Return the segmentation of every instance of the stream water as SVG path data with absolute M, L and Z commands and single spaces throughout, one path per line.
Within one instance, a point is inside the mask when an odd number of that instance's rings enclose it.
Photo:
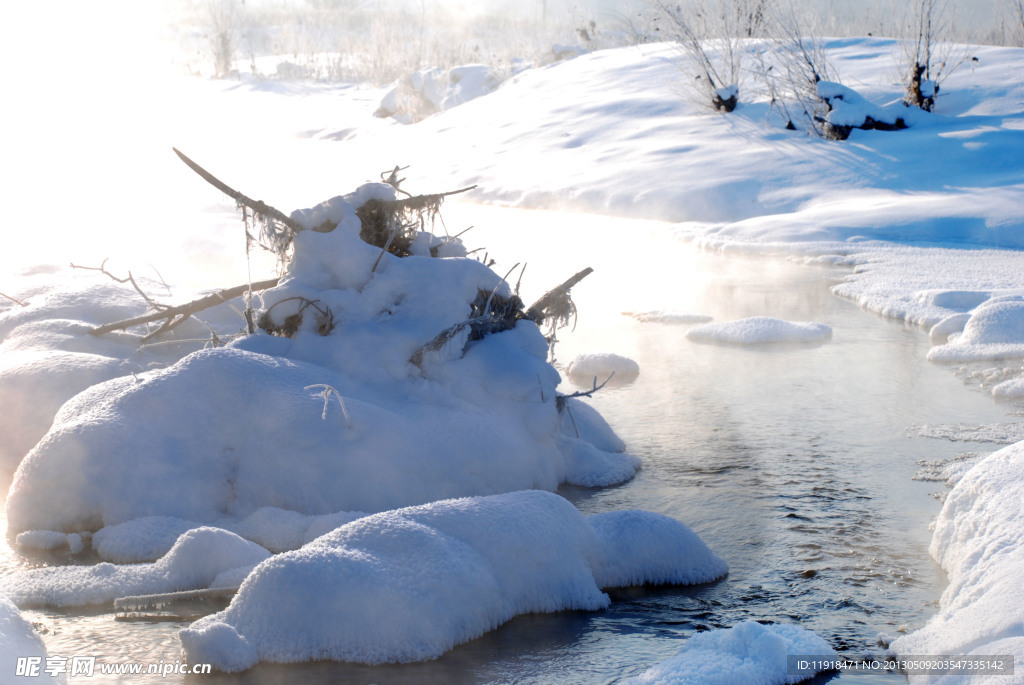
M 529 260 L 522 282 L 526 301 L 588 265 L 595 271 L 573 291 L 579 315 L 575 331 L 562 330 L 556 356 L 563 363 L 584 352 L 614 352 L 637 360 L 642 371 L 632 382 L 611 382 L 590 399 L 645 464 L 635 479 L 618 487 L 602 489 L 565 488 L 560 492 L 585 513 L 636 508 L 667 514 L 687 524 L 730 565 L 729 575 L 719 582 L 693 587 L 647 587 L 610 590 L 613 603 L 606 611 L 524 615 L 428 664 L 372 667 L 333 663 L 262 665 L 242 675 L 186 676 L 185 683 L 613 683 L 674 654 L 688 635 L 750 619 L 798 624 L 816 632 L 849 658 L 875 648 L 878 636 L 918 628 L 935 610 L 945 578 L 928 554 L 929 524 L 940 508 L 941 484 L 913 479 L 923 460 L 951 459 L 966 451 L 992 452 L 998 445 L 960 443 L 919 436 L 919 425 L 1004 423 L 1016 408 L 969 389 L 950 370 L 924 361 L 930 343 L 924 331 L 866 313 L 828 290 L 849 271 L 797 265 L 781 259 L 708 255 L 675 238 L 669 225 L 455 204 L 444 216 L 450 229 L 477 223 L 466 242 L 485 246 L 502 274 L 518 261 Z M 51 656 L 94 655 L 125 662 L 172 663 L 181 658 L 177 632 L 188 620 L 119 622 L 108 612 L 26 611 L 25 615 L 39 625 Z M 644 322 L 622 313 L 657 310 L 707 315 L 719 321 L 757 315 L 825 323 L 833 328 L 833 339 L 821 344 L 785 344 L 750 347 L 697 344 L 684 337 L 689 326 Z M 904 681 L 900 674 L 856 675 L 857 683 Z M 125 682 L 182 682 L 181 677 L 140 677 Z M 9 571 L 21 563 L 5 548 L 2 566 Z M 564 392 L 581 389 L 567 380 Z

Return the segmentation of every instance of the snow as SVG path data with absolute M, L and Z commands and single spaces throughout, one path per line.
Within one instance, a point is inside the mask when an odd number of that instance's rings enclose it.
M 777 685 L 797 683 L 815 674 L 814 669 L 790 670 L 787 657 L 791 655 L 813 656 L 819 659 L 836 658 L 836 653 L 828 643 L 813 633 L 793 625 L 779 624 L 763 625 L 754 621 L 746 621 L 730 628 L 708 631 L 691 636 L 675 656 L 652 667 L 638 676 L 623 682 L 629 685 L 681 685 L 685 683 L 700 683 L 706 685 L 733 685 L 739 683 L 757 683 L 761 685 Z
M 733 321 L 710 323 L 694 327 L 687 331 L 687 338 L 696 342 L 733 344 L 738 345 L 754 345 L 772 343 L 818 342 L 830 339 L 832 335 L 832 329 L 825 324 L 810 322 L 793 322 L 770 317 L 752 317 L 745 319 Z
M 271 556 L 267 550 L 228 531 L 207 527 L 200 527 L 182 534 L 168 553 L 154 563 L 121 565 L 104 562 L 90 566 L 56 566 L 33 569 L 6 576 L 0 582 L 0 591 L 20 607 L 66 607 L 112 603 L 118 597 L 155 594 L 222 586 L 217 580 L 225 573 L 237 575 L 237 569 L 244 568 L 250 570 L 258 563 Z
M 11 676 L 17 673 L 18 659 L 36 657 L 40 659 L 38 675 L 26 682 L 57 684 L 62 684 L 67 681 L 62 674 L 49 675 L 45 670 L 47 651 L 41 638 L 29 622 L 19 612 L 17 607 L 7 598 L 0 594 L 0 671 Z
M 600 383 L 614 373 L 617 380 L 638 376 L 640 369 L 636 361 L 624 356 L 608 352 L 595 352 L 576 355 L 566 366 L 565 371 L 568 376 L 588 380 L 596 377 Z
M 937 362 L 958 362 L 1012 358 L 1024 358 L 1024 301 L 1017 296 L 1010 298 L 994 298 L 975 309 L 959 334 L 951 334 L 945 344 L 934 347 L 928 354 L 928 359 Z
M 367 663 L 406 662 L 435 658 L 456 645 L 476 637 L 522 613 L 601 609 L 610 603 L 601 586 L 647 583 L 701 583 L 723 576 L 728 567 L 687 528 L 677 521 L 644 512 L 616 512 L 586 518 L 560 496 L 541 491 L 526 492 L 444 501 L 372 515 L 347 524 L 294 551 L 269 558 L 250 574 L 227 610 L 203 618 L 181 632 L 181 639 L 190 663 L 210 663 L 225 671 L 245 670 L 259 661 L 290 662 L 323 658 Z
M 1021 535 L 1020 511 L 1024 501 L 1024 442 L 1018 442 L 988 456 L 964 474 L 947 497 L 935 524 L 931 553 L 947 573 L 949 582 L 940 599 L 939 611 L 924 627 L 898 639 L 890 645 L 890 652 L 903 655 L 940 654 L 976 655 L 1012 655 L 1018 665 L 1024 656 L 1024 612 L 1019 602 L 1006 600 L 1017 595 L 1024 580 L 1024 544 Z M 942 678 L 910 677 L 911 683 L 1000 682 L 1005 676 L 954 676 Z
M 550 499 L 544 549 L 523 542 L 522 560 L 540 558 L 552 546 L 575 552 L 552 566 L 568 578 L 553 592 L 517 557 L 504 569 L 495 548 L 513 545 L 527 527 L 508 513 L 508 535 L 449 530 L 459 505 L 426 504 L 441 499 L 574 484 L 597 488 L 630 479 L 640 464 L 594 409 L 576 398 L 556 411 L 557 376 L 541 332 L 528 322 L 464 348 L 463 336 L 413 366 L 410 356 L 440 331 L 465 319 L 478 291 L 510 293 L 508 284 L 453 243 L 443 259 L 393 258 L 358 241 L 353 209 L 363 200 L 396 196 L 382 183 L 362 185 L 376 160 L 403 160 L 410 189 L 454 188 L 479 183 L 474 201 L 676 221 L 674 237 L 723 254 L 776 254 L 804 264 L 846 267 L 832 293 L 930 334 L 932 362 L 1005 362 L 982 382 L 1000 400 L 1024 396 L 1018 361 L 1024 354 L 1024 227 L 1022 49 L 972 46 L 973 61 L 944 80 L 933 114 L 907 110 L 907 130 L 855 132 L 842 144 L 780 129 L 765 95 L 745 86 L 735 113 L 711 116 L 671 92 L 680 69 L 675 46 L 655 44 L 601 51 L 563 50 L 571 59 L 518 73 L 498 87 L 482 65 L 419 72 L 409 81 L 428 118 L 407 126 L 371 113 L 398 93 L 325 84 L 138 78 L 133 89 L 102 87 L 96 65 L 69 60 L 75 76 L 35 94 L 36 106 L 9 112 L 10 197 L 8 224 L 39 228 L 2 253 L 3 291 L 29 305 L 0 300 L 0 471 L 16 475 L 7 502 L 10 536 L 25 549 L 92 548 L 106 562 L 92 567 L 55 567 L 7 577 L 13 595 L 26 602 L 109 601 L 115 594 L 238 582 L 253 559 L 277 551 L 246 582 L 233 608 L 193 627 L 185 640 L 230 671 L 262 659 L 322 655 L 320 637 L 338 638 L 328 649 L 390 659 L 435 654 L 529 607 L 602 606 L 601 587 L 622 582 L 664 582 L 680 571 L 662 556 L 697 544 L 675 524 L 631 511 L 603 514 L 584 521 Z M 213 350 L 205 324 L 189 320 L 167 344 L 141 346 L 139 332 L 92 337 L 87 329 L 146 309 L 137 292 L 102 275 L 52 266 L 76 259 L 95 266 L 113 249 L 139 263 L 166 256 L 187 286 L 165 289 L 156 277 L 145 286 L 170 303 L 211 284 L 245 282 L 247 264 L 210 255 L 240 251 L 240 230 L 230 202 L 186 175 L 168 150 L 173 140 L 250 193 L 289 208 L 303 225 L 339 224 L 332 233 L 301 233 L 287 277 L 259 303 L 279 321 L 298 311 L 300 296 L 335 313 L 336 331 L 320 337 L 312 309 L 293 340 L 258 333 Z M 1022 655 L 1021 619 L 1002 598 L 1021 583 L 1020 429 L 1009 424 L 925 426 L 933 437 L 1015 443 L 960 476 L 938 519 L 932 552 L 951 576 L 939 613 L 928 626 L 893 643 L 902 654 L 984 650 Z M 898 44 L 890 39 L 864 37 L 826 40 L 825 47 L 845 85 L 827 84 L 835 124 L 900 112 L 901 86 L 889 76 Z M 746 681 L 737 658 L 771 682 L 787 682 L 777 656 L 813 639 L 789 626 L 742 625 L 691 637 L 678 660 L 653 669 L 649 681 L 694 673 L 712 652 L 735 666 L 712 675 Z M 690 328 L 688 339 L 745 344 L 828 340 L 827 325 L 772 319 L 767 308 L 760 316 Z M 371 554 L 380 554 L 395 595 L 331 586 L 327 574 L 338 567 L 369 583 Z M 377 606 L 349 627 L 316 594 L 327 587 Z M 632 314 L 640 323 L 708 324 L 688 312 L 653 309 Z M 242 319 L 227 305 L 200 316 L 218 331 L 239 332 Z M 484 600 L 463 617 L 450 609 L 454 582 Z M 292 603 L 325 612 L 297 633 L 277 627 L 295 625 Z M 419 569 L 430 592 L 406 601 L 404 579 Z M 495 592 L 482 572 L 508 575 L 513 591 Z M 58 165 L 40 153 L 40 142 L 69 152 Z M 194 552 L 182 540 L 208 541 L 224 553 Z M 423 540 L 422 558 L 390 543 Z M 422 627 L 413 606 L 448 622 Z M 54 188 L 73 213 L 53 214 Z M 379 617 L 383 634 L 356 644 Z M 69 124 L 67 102 L 104 105 L 80 107 Z M 25 627 L 5 602 L 1 618 Z M 336 390 L 326 406 L 314 385 Z M 408 639 L 414 627 L 431 643 Z

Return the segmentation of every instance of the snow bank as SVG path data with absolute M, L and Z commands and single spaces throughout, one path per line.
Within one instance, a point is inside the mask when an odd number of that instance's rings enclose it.
M 252 571 L 228 609 L 199 620 L 180 634 L 189 661 L 210 663 L 224 671 L 241 671 L 260 661 L 286 662 L 325 659 L 370 663 L 418 661 L 433 658 L 496 627 L 518 614 L 572 609 L 593 610 L 608 606 L 609 598 L 599 589 L 602 582 L 706 582 L 724 575 L 727 566 L 682 524 L 656 515 L 633 512 L 603 515 L 595 527 L 562 497 L 538 490 L 494 496 L 452 500 L 377 514 L 350 523 L 294 551 L 271 558 Z M 642 546 L 642 554 L 628 556 Z
M 228 531 L 203 526 L 184 533 L 165 556 L 155 563 L 118 566 L 107 562 L 91 566 L 60 566 L 40 568 L 14 573 L 0 579 L 0 591 L 20 607 L 37 606 L 62 607 L 112 603 L 114 599 L 124 596 L 164 593 L 205 588 L 216 585 L 218 577 L 225 573 L 238 574 L 238 569 L 249 569 L 271 556 L 267 550 Z
M 976 309 L 966 322 L 961 333 L 952 333 L 945 344 L 934 347 L 928 352 L 928 360 L 938 362 L 959 362 L 1024 357 L 1024 299 L 1018 296 L 994 298 Z
M 1013 655 L 1018 668 L 1024 661 L 1024 606 L 1012 600 L 1024 584 L 1024 533 L 1020 513 L 1024 507 L 1024 443 L 1019 442 L 988 456 L 964 475 L 948 495 L 936 522 L 930 552 L 948 574 L 949 584 L 941 596 L 939 612 L 921 629 L 892 642 L 889 650 L 900 655 Z M 943 678 L 911 677 L 911 682 L 952 683 L 1002 683 L 1006 676 L 956 676 Z
M 306 226 L 338 222 L 333 232 L 301 231 L 294 239 L 294 254 L 279 285 L 263 293 L 264 319 L 274 325 L 298 321 L 294 338 L 258 333 L 240 338 L 228 346 L 194 352 L 171 366 L 97 383 L 64 403 L 52 427 L 27 456 L 16 474 L 7 503 L 10 535 L 32 530 L 87 532 L 150 515 L 218 525 L 224 519 L 239 521 L 267 506 L 308 516 L 355 512 L 377 512 L 445 498 L 536 488 L 553 490 L 563 482 L 603 486 L 631 478 L 640 463 L 634 457 L 597 446 L 564 425 L 555 394 L 560 377 L 547 361 L 548 345 L 534 322 L 522 320 L 511 329 L 470 342 L 468 325 L 438 350 L 427 350 L 419 367 L 409 361 L 439 334 L 468 318 L 480 293 L 511 295 L 508 285 L 487 266 L 468 258 L 395 257 L 361 240 L 356 208 L 370 199 L 395 198 L 393 187 L 369 183 L 353 193 L 292 214 Z M 275 539 L 257 538 L 278 550 L 302 543 L 305 531 L 279 520 Z
M 689 637 L 676 656 L 658 664 L 636 677 L 626 680 L 623 685 L 682 685 L 699 683 L 703 685 L 734 685 L 740 683 L 756 683 L 760 685 L 778 685 L 798 683 L 814 675 L 815 671 L 806 670 L 790 672 L 787 660 L 788 655 L 799 655 L 838 658 L 829 644 L 813 633 L 792 625 L 763 625 L 753 621 L 746 621 L 730 628 L 699 633 Z
M 831 339 L 833 329 L 825 324 L 809 322 L 794 322 L 768 317 L 753 317 L 734 321 L 711 323 L 691 328 L 686 334 L 687 338 L 696 342 L 748 345 L 769 343 L 816 342 Z
M 600 383 L 614 373 L 617 380 L 621 380 L 638 376 L 640 369 L 637 362 L 627 357 L 613 353 L 601 352 L 579 354 L 566 365 L 566 374 L 573 378 L 590 380 L 596 377 Z
M 65 683 L 66 679 L 62 674 L 52 677 L 45 671 L 47 651 L 43 642 L 30 623 L 22 617 L 17 608 L 4 596 L 0 595 L 0 672 L 5 674 L 5 683 L 7 678 L 14 679 L 17 672 L 18 659 L 28 657 L 40 657 L 38 676 L 25 678 L 23 682 L 59 684 Z

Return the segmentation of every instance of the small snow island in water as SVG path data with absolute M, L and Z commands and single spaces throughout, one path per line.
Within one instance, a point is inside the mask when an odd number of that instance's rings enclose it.
M 557 322 L 572 311 L 566 284 L 528 308 L 505 278 L 468 254 L 460 239 L 435 235 L 405 212 L 439 203 L 439 195 L 399 200 L 397 184 L 372 183 L 280 220 L 264 217 L 262 239 L 283 255 L 283 276 L 256 299 L 245 331 L 227 343 L 156 363 L 142 352 L 141 334 L 90 335 L 113 313 L 137 315 L 138 292 L 106 281 L 98 305 L 71 312 L 58 289 L 0 313 L 0 337 L 27 353 L 19 372 L 24 390 L 32 373 L 67 374 L 68 382 L 49 429 L 18 463 L 7 502 L 8 534 L 17 548 L 66 548 L 98 555 L 102 564 L 40 568 L 12 574 L 0 581 L 0 592 L 21 607 L 107 603 L 124 595 L 239 588 L 229 607 L 181 631 L 187 658 L 228 671 L 246 670 L 260 661 L 342 660 L 369 663 L 416 661 L 436 657 L 524 612 L 603 608 L 610 602 L 602 588 L 645 583 L 703 583 L 723 577 L 728 567 L 685 524 L 653 513 L 628 511 L 585 516 L 553 491 L 563 483 L 599 488 L 631 479 L 640 464 L 597 412 L 579 398 L 555 392 L 561 377 L 548 361 L 549 343 L 538 324 Z M 76 355 L 109 358 L 102 374 L 81 376 Z M 46 369 L 32 355 L 66 355 L 63 366 Z

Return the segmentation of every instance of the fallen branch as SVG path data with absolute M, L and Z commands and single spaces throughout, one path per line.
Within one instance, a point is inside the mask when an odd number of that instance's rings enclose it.
M 145 336 L 144 341 L 175 327 L 195 314 L 199 312 L 242 295 L 249 291 L 262 291 L 278 285 L 279 279 L 274 278 L 254 283 L 242 285 L 219 291 L 180 306 L 168 307 L 160 311 L 103 325 L 93 329 L 90 334 L 97 336 L 117 330 L 125 330 L 130 327 L 158 321 L 165 320 L 163 324 L 155 331 Z
M 27 307 L 27 304 L 13 297 L 0 292 L 0 296 L 13 302 L 23 307 Z

